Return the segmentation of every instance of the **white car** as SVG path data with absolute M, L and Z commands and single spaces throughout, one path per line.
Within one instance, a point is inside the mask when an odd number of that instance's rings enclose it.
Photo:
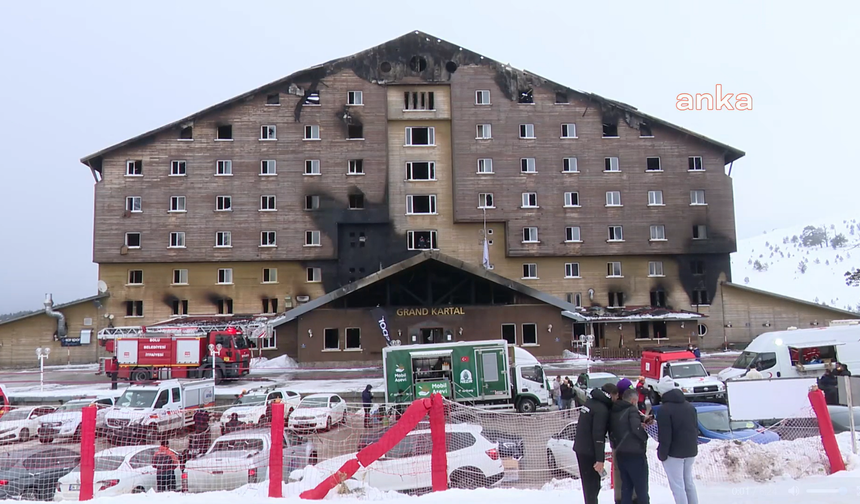
M 577 406 L 583 406 L 590 396 L 591 392 L 594 388 L 599 388 L 608 383 L 616 384 L 619 380 L 618 376 L 614 374 L 605 372 L 593 372 L 589 373 L 584 373 L 580 374 L 574 387 L 574 399 Z
M 370 486 L 386 491 L 411 491 L 432 488 L 431 460 L 432 442 L 429 428 L 413 431 L 379 459 L 368 466 L 357 471 L 353 478 Z M 487 440 L 482 434 L 482 427 L 474 424 L 446 424 L 447 469 L 450 486 L 458 488 L 490 487 L 500 482 L 504 476 L 504 468 L 498 452 L 498 445 Z M 353 453 L 320 462 L 316 467 L 324 474 L 332 474 L 357 454 Z M 304 473 L 300 470 L 291 473 L 290 480 L 300 480 Z
M 114 397 L 77 399 L 71 400 L 62 405 L 52 413 L 39 417 L 38 437 L 41 443 L 51 443 L 54 439 L 65 438 L 80 439 L 82 416 L 82 408 L 94 404 L 98 407 L 96 415 L 96 432 L 103 431 L 105 424 L 105 416 L 114 403 Z
M 576 427 L 576 422 L 572 422 L 567 425 L 559 432 L 555 434 L 548 440 L 546 449 L 547 463 L 549 469 L 553 476 L 564 476 L 568 475 L 576 478 L 580 477 L 576 454 L 573 450 Z M 604 478 L 608 473 L 609 461 L 611 457 L 611 447 L 607 441 L 605 454 L 606 466 L 602 475 Z
M 334 424 L 345 423 L 347 410 L 345 401 L 338 394 L 312 394 L 302 399 L 297 408 L 289 418 L 288 427 L 297 431 L 330 430 Z
M 186 462 L 185 470 L 189 492 L 201 492 L 236 489 L 247 484 L 266 480 L 268 476 L 269 454 L 271 446 L 271 433 L 269 429 L 253 429 L 219 436 L 204 456 Z
M 235 412 L 239 421 L 245 424 L 258 424 L 262 425 L 271 422 L 267 415 L 268 406 L 276 400 L 281 400 L 284 404 L 284 409 L 285 418 L 288 418 L 301 402 L 301 396 L 296 392 L 282 388 L 258 388 L 244 393 L 240 395 L 235 405 L 226 410 L 220 418 L 222 425 L 227 423 Z
M 152 457 L 160 447 L 152 445 L 110 448 L 95 454 L 94 497 L 101 497 L 114 496 L 135 493 L 144 493 L 156 487 L 156 470 L 152 464 Z M 71 472 L 59 479 L 54 500 L 79 500 L 81 478 L 80 465 Z M 177 467 L 175 471 L 175 480 L 178 486 L 181 480 L 181 470 Z
M 16 441 L 25 442 L 36 436 L 39 426 L 39 417 L 54 412 L 56 408 L 49 406 L 32 406 L 30 407 L 22 407 L 14 409 L 4 414 L 0 419 L 0 442 L 12 442 Z

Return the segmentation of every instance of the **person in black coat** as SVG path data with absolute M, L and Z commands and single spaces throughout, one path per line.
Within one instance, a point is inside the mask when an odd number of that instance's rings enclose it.
M 565 416 L 566 417 L 570 416 L 570 411 L 571 407 L 575 393 L 574 394 L 573 386 L 569 378 L 565 377 L 562 382 L 560 386 L 561 402 L 561 409 L 566 411 Z
M 606 436 L 609 429 L 609 418 L 613 403 L 619 393 L 616 384 L 607 383 L 600 389 L 596 388 L 591 391 L 591 396 L 581 409 L 575 435 L 574 447 L 581 479 L 584 499 L 585 504 L 597 504 L 601 485 L 602 474 L 604 469 Z
M 835 372 L 834 370 L 834 375 L 837 376 L 852 376 L 851 372 L 849 370 L 845 364 L 840 362 L 837 362 Z
M 638 393 L 635 389 L 629 388 L 623 394 L 621 400 L 615 402 L 610 413 L 610 443 L 615 452 L 615 462 L 618 466 L 621 477 L 621 504 L 631 504 L 634 490 L 639 504 L 649 504 L 648 485 L 648 465 L 646 453 L 646 448 L 648 436 L 643 425 L 645 419 L 637 409 Z
M 692 471 L 694 462 L 698 452 L 698 436 L 699 432 L 697 414 L 695 407 L 687 401 L 680 389 L 672 389 L 662 396 L 662 405 L 657 414 L 658 436 L 658 458 L 663 464 L 672 493 L 676 504 L 697 504 L 698 500 Z
M 371 425 L 371 420 L 370 411 L 371 411 L 373 395 L 371 391 L 372 387 L 369 383 L 365 389 L 362 393 L 362 401 L 365 415 L 364 416 L 364 424 L 365 428 L 369 428 Z
M 824 393 L 827 406 L 828 405 L 838 405 L 838 381 L 836 375 L 834 375 L 833 371 L 828 365 L 823 375 L 818 380 L 818 387 Z

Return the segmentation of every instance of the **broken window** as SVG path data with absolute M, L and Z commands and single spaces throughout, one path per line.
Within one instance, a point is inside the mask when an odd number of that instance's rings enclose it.
M 490 90 L 476 90 L 476 105 L 490 105 Z
M 348 196 L 349 202 L 349 209 L 351 210 L 364 209 L 364 194 L 352 194 Z
M 142 176 L 143 160 L 128 160 L 127 163 L 126 176 Z
M 126 306 L 126 317 L 144 317 L 143 308 L 143 300 L 130 300 L 125 302 Z
M 172 311 L 174 316 L 183 315 L 188 315 L 188 300 L 182 300 L 176 299 L 172 301 Z
M 320 99 L 320 95 L 319 91 L 309 91 L 304 100 L 304 106 L 316 106 L 321 105 Z
M 435 145 L 435 127 L 406 127 L 406 140 L 405 145 L 410 146 L 431 145 Z
M 273 247 L 277 246 L 276 237 L 276 231 L 261 231 L 260 247 Z
M 697 305 L 709 305 L 709 298 L 708 293 L 706 289 L 693 289 L 692 304 Z
M 620 171 L 619 163 L 619 159 L 616 157 L 606 157 L 604 160 L 604 171 L 611 172 L 616 172 Z
M 305 239 L 304 246 L 309 247 L 316 247 L 321 246 L 321 235 L 320 231 L 316 230 L 310 230 L 305 232 Z
M 315 210 L 319 208 L 320 201 L 318 195 L 306 195 L 305 197 L 304 210 L 308 211 Z
M 538 227 L 523 227 L 523 234 L 522 243 L 538 243 Z
M 321 282 L 321 268 L 307 268 L 306 273 L 306 278 L 308 283 L 317 283 Z
M 363 132 L 363 124 L 350 124 L 347 126 L 348 138 L 351 139 L 364 139 Z
M 192 140 L 193 138 L 193 127 L 191 126 L 185 126 L 187 127 L 182 127 L 180 130 L 180 134 L 179 139 L 184 140 Z
M 704 171 L 702 157 L 698 156 L 693 156 L 688 158 L 688 171 Z
M 622 273 L 621 262 L 607 262 L 607 277 L 621 277 Z
M 705 271 L 705 265 L 704 261 L 696 260 L 690 262 L 691 273 L 694 275 L 704 275 Z
M 564 207 L 579 207 L 580 205 L 579 196 L 578 192 L 564 192 Z
M 616 291 L 618 292 L 609 292 L 608 297 L 609 307 L 624 307 L 624 292 Z
M 134 213 L 138 213 L 142 212 L 142 197 L 138 196 L 130 196 L 126 198 L 126 211 Z
M 527 263 L 523 265 L 523 279 L 538 279 L 537 272 L 537 263 Z
M 652 131 L 650 127 L 644 123 L 640 123 L 639 127 L 639 131 L 640 137 L 653 137 Z
M 707 225 L 693 225 L 692 234 L 693 239 L 698 240 L 702 240 L 707 239 Z
M 364 175 L 363 164 L 363 159 L 354 159 L 348 161 L 348 175 Z
M 518 97 L 518 103 L 525 104 L 534 104 L 533 92 L 532 88 L 527 90 L 520 90 Z
M 494 208 L 494 202 L 492 193 L 478 193 L 478 209 L 487 208 Z
M 218 314 L 233 314 L 233 300 L 229 298 L 223 298 L 216 301 L 217 310 Z
M 649 272 L 648 276 L 655 277 L 663 277 L 664 275 L 663 265 L 662 261 L 650 261 L 649 264 Z
M 278 298 L 262 298 L 262 305 L 263 309 L 262 313 L 278 313 Z
M 305 168 L 304 175 L 320 175 L 321 173 L 320 164 L 320 160 L 305 160 Z
M 603 138 L 609 138 L 618 137 L 618 129 L 617 124 L 603 123 Z
M 266 99 L 266 105 L 279 105 L 280 103 L 280 94 L 278 93 L 275 93 L 271 94 L 267 94 Z
M 560 92 L 556 92 L 555 95 L 555 103 L 558 104 L 568 104 L 569 102 L 568 96 L 567 93 Z
M 215 248 L 228 248 L 232 246 L 231 233 L 230 231 L 217 231 L 216 234 L 216 241 Z M 220 278 L 220 272 L 219 275 Z
M 363 91 L 348 91 L 347 102 L 348 105 L 363 105 Z
M 535 138 L 534 124 L 520 124 L 519 129 L 519 138 L 526 138 L 531 139 Z
M 424 92 L 408 91 L 404 93 L 404 110 L 435 110 L 435 101 L 434 92 Z
M 623 237 L 622 226 L 608 226 L 608 241 L 623 241 Z
M 339 350 L 339 332 L 337 328 L 325 328 L 324 331 L 324 350 Z
M 635 334 L 635 340 L 651 339 L 651 331 L 650 333 L 651 326 L 650 322 L 645 321 L 641 321 L 634 324 Z M 652 293 L 652 300 L 653 298 L 653 291 Z M 655 306 L 652 302 L 652 306 Z
M 478 159 L 477 164 L 477 173 L 482 174 L 493 173 L 493 160 L 489 158 L 482 159 Z
M 654 307 L 666 307 L 667 304 L 665 291 L 661 290 L 652 290 L 650 293 L 650 305 Z
M 128 280 L 127 285 L 139 285 L 143 284 L 143 270 L 128 270 Z
M 132 249 L 141 248 L 141 233 L 137 232 L 130 232 L 125 234 L 125 244 L 128 248 Z
M 522 326 L 522 341 L 523 345 L 538 345 L 537 336 L 537 324 L 533 323 L 523 323 Z M 535 381 L 539 381 L 543 379 L 542 378 L 531 378 Z M 524 371 L 523 376 L 527 376 Z
M 408 162 L 406 165 L 406 178 L 410 181 L 431 180 L 435 180 L 435 162 Z
M 357 350 L 361 349 L 361 329 L 357 327 L 350 328 L 346 328 L 345 333 L 345 341 L 346 349 L 350 349 Z
M 407 214 L 436 214 L 436 195 L 407 195 Z
M 563 173 L 574 173 L 578 172 L 578 165 L 576 157 L 568 157 L 563 159 Z
M 233 140 L 233 134 L 232 125 L 218 125 L 216 133 L 216 140 Z
M 582 293 L 567 293 L 566 298 L 567 302 L 572 304 L 578 308 L 582 306 Z M 577 334 L 581 334 L 581 333 L 577 331 Z
M 421 231 L 407 231 L 407 248 L 410 250 L 434 250 L 438 248 L 437 243 L 437 232 L 434 230 L 425 230 Z
M 661 162 L 660 157 L 647 157 L 646 160 L 646 171 L 662 171 Z
M 565 228 L 565 242 L 581 242 L 581 228 L 578 226 L 569 226 Z
M 561 124 L 561 138 L 576 138 L 576 125 L 572 123 L 566 124 Z
M 521 173 L 536 173 L 536 162 L 535 158 L 521 158 Z

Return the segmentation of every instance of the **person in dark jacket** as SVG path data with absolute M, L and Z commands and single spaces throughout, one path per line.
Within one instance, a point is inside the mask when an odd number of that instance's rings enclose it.
M 834 374 L 832 369 L 828 364 L 824 373 L 818 380 L 818 387 L 824 393 L 827 406 L 828 405 L 838 405 L 838 379 Z
M 614 486 L 614 499 L 616 504 L 621 504 L 621 474 L 617 464 L 612 464 L 612 468 L 613 474 L 612 478 L 616 483 Z M 627 378 L 623 378 L 616 383 L 618 391 L 618 400 L 621 400 L 621 397 L 626 390 L 632 386 L 632 382 Z M 633 503 L 638 504 L 635 491 L 634 490 L 633 499 Z M 612 455 L 614 461 L 616 458 L 616 454 L 613 446 Z
M 614 401 L 617 397 L 617 387 L 609 382 L 600 389 L 596 388 L 591 391 L 591 396 L 582 407 L 576 429 L 574 447 L 581 479 L 584 499 L 585 504 L 597 504 L 600 490 L 605 458 L 605 442 L 609 424 L 609 416 Z
M 672 389 L 662 396 L 662 405 L 657 415 L 658 435 L 658 458 L 663 464 L 672 493 L 676 504 L 698 504 L 697 494 L 692 471 L 694 462 L 698 452 L 698 427 L 697 412 L 694 406 L 687 401 L 680 389 Z
M 237 413 L 232 413 L 229 420 L 225 424 L 222 430 L 224 434 L 229 434 L 237 431 L 242 428 L 243 423 L 239 421 Z
M 840 362 L 836 362 L 836 367 L 834 371 L 834 375 L 837 376 L 852 376 L 850 372 L 845 364 Z
M 644 428 L 644 418 L 637 409 L 638 392 L 633 388 L 628 388 L 623 394 L 621 399 L 614 404 L 610 414 L 610 442 L 615 451 L 615 458 L 613 462 L 618 465 L 621 478 L 621 504 L 632 504 L 634 489 L 639 504 L 649 504 L 648 485 L 648 479 L 649 475 L 646 448 L 648 436 Z
M 207 430 L 209 427 L 210 416 L 209 412 L 204 409 L 199 409 L 194 413 L 193 417 L 194 433 L 201 433 Z
M 562 405 L 561 409 L 565 411 L 565 417 L 569 417 L 572 413 L 570 411 L 574 396 L 573 386 L 569 378 L 565 377 L 562 382 L 560 387 L 561 401 Z
M 369 383 L 365 389 L 362 393 L 362 401 L 365 415 L 364 416 L 364 424 L 365 428 L 369 428 L 371 425 L 371 420 L 370 411 L 371 411 L 373 395 L 371 391 L 372 387 Z
M 179 460 L 176 454 L 170 450 L 168 440 L 163 440 L 159 448 L 152 457 L 152 464 L 156 471 L 156 492 L 176 491 L 176 485 L 175 470 L 178 466 Z

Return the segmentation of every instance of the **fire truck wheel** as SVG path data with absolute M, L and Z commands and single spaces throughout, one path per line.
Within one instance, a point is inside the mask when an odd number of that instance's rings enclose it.
M 149 380 L 149 372 L 144 369 L 136 369 L 131 372 L 130 377 L 131 382 L 144 382 Z

